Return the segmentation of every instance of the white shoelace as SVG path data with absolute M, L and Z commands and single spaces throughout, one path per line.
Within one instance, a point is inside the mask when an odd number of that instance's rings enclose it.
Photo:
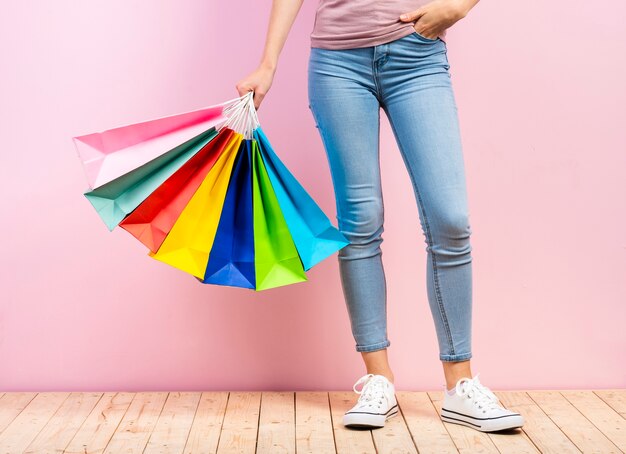
M 488 409 L 496 409 L 501 408 L 498 397 L 484 385 L 479 382 L 478 373 L 472 378 L 465 377 L 460 379 L 455 386 L 456 392 L 459 396 L 467 396 L 467 398 L 473 399 L 473 403 L 485 412 Z
M 374 374 L 366 374 L 357 380 L 353 386 L 353 391 L 360 395 L 358 401 L 363 403 L 367 402 L 370 406 L 373 403 L 370 402 L 378 398 L 378 406 L 382 405 L 382 402 L 379 397 L 384 394 L 385 388 L 385 384 L 382 378 L 378 377 L 374 377 Z M 361 383 L 365 383 L 360 391 L 355 388 Z

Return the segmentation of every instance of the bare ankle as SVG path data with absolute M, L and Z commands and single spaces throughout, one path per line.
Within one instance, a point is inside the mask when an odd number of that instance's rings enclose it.
M 369 352 L 362 352 L 362 355 L 367 373 L 375 374 L 384 376 L 392 383 L 394 383 L 394 375 L 390 367 L 387 355 L 387 348 Z
M 381 375 L 385 376 L 393 385 L 395 377 L 392 372 L 388 371 L 380 371 L 374 370 L 370 370 L 366 373 L 376 374 L 377 375 Z

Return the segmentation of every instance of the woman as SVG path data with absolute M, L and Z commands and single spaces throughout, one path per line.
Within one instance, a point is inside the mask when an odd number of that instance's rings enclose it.
M 496 396 L 470 372 L 472 290 L 470 230 L 463 159 L 457 112 L 447 58 L 446 29 L 466 15 L 479 0 L 320 0 L 312 33 L 308 75 L 309 105 L 326 151 L 336 196 L 338 228 L 351 242 L 338 253 L 341 281 L 357 351 L 361 353 L 368 373 L 356 381 L 352 389 L 360 395 L 356 404 L 343 417 L 344 426 L 383 427 L 386 420 L 398 414 L 393 375 L 387 356 L 386 284 L 382 261 L 383 204 L 379 160 L 379 112 L 382 107 L 388 118 L 412 182 L 422 228 L 426 239 L 428 300 L 435 325 L 446 384 L 441 414 L 442 421 L 460 424 L 482 431 L 492 431 L 523 426 L 523 416 L 502 408 Z M 257 69 L 235 86 L 241 96 L 252 89 L 257 110 L 270 88 L 284 42 L 302 4 L 302 0 L 274 0 L 263 57 Z

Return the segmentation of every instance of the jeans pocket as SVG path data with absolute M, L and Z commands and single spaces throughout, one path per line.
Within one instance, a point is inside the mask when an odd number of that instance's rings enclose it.
M 431 43 L 439 41 L 440 39 L 439 37 L 433 38 L 435 39 L 428 38 L 422 35 L 416 31 L 414 29 L 413 35 L 417 37 L 419 39 L 423 41 Z

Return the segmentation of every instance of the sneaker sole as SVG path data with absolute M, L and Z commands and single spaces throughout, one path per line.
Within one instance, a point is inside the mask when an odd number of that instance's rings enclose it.
M 384 427 L 386 421 L 399 413 L 397 404 L 392 407 L 384 414 L 375 414 L 360 412 L 348 412 L 344 414 L 343 421 L 343 425 L 347 427 L 357 428 L 361 428 Z
M 450 410 L 442 409 L 440 416 L 443 421 L 467 426 L 483 432 L 488 432 L 520 428 L 524 425 L 524 420 L 520 414 L 515 414 L 492 418 L 478 419 L 471 416 L 456 412 L 451 412 Z

